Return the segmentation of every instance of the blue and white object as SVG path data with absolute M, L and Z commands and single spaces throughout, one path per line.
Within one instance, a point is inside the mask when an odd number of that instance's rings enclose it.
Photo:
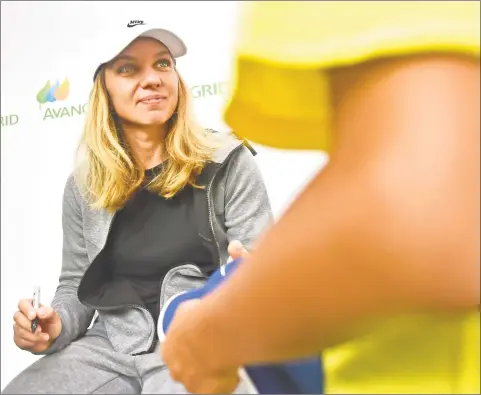
M 251 393 L 258 394 L 322 394 L 323 388 L 323 377 L 322 366 L 320 356 L 313 356 L 315 357 L 279 364 L 274 364 L 250 366 L 241 369 L 240 374 L 246 383 L 250 386 Z M 236 260 L 228 263 L 215 272 L 207 281 L 204 287 L 176 295 L 169 299 L 160 313 L 158 324 L 158 332 L 159 340 L 162 342 L 178 306 L 185 301 L 195 299 L 199 299 L 211 292 L 234 271 L 240 264 L 242 260 Z

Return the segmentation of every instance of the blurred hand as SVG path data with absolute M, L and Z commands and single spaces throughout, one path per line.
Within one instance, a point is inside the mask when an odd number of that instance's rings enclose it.
M 205 336 L 199 336 L 199 325 L 205 316 L 199 309 L 203 302 L 197 299 L 184 302 L 178 307 L 161 349 L 161 355 L 173 379 L 183 384 L 189 393 L 206 393 L 213 394 L 232 393 L 236 388 L 239 382 L 238 369 L 219 369 L 211 364 L 212 360 L 209 356 L 209 345 L 205 341 Z M 228 245 L 228 253 L 231 259 L 247 258 L 250 254 L 240 241 L 235 240 Z
M 60 317 L 54 309 L 50 307 L 41 305 L 37 310 L 33 308 L 31 299 L 22 299 L 18 305 L 18 310 L 14 315 L 14 342 L 20 349 L 32 352 L 42 352 L 49 348 L 52 343 L 60 334 L 62 327 L 62 323 Z M 32 319 L 38 318 L 38 325 L 35 333 L 32 333 L 31 328 Z
M 241 258 L 246 258 L 249 256 L 249 252 L 247 250 L 240 241 L 235 240 L 231 242 L 230 241 L 228 248 L 228 253 L 230 257 L 234 260 Z
M 209 345 L 205 341 L 205 336 L 199 335 L 198 325 L 204 316 L 199 308 L 203 302 L 197 299 L 184 302 L 178 308 L 161 349 L 161 354 L 171 376 L 174 380 L 183 384 L 189 393 L 200 394 L 225 394 L 234 392 L 239 382 L 238 369 L 224 369 L 220 370 L 212 365 L 209 350 Z

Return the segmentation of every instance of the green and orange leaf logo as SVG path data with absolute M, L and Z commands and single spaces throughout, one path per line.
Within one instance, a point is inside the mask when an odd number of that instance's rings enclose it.
M 57 79 L 56 84 L 51 85 L 50 81 L 47 81 L 43 88 L 39 91 L 36 98 L 39 104 L 44 104 L 48 102 L 63 101 L 68 97 L 70 86 L 68 78 L 65 78 L 61 85 Z

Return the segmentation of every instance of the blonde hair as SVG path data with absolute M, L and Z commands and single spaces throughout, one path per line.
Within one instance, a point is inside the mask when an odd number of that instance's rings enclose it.
M 90 207 L 94 209 L 106 209 L 113 212 L 123 207 L 132 195 L 144 183 L 144 169 L 135 162 L 124 139 L 113 114 L 104 81 L 103 71 L 95 79 L 90 96 L 83 133 L 78 147 L 75 177 L 80 190 L 84 192 Z M 200 189 L 204 186 L 195 185 L 195 179 L 212 157 L 218 143 L 213 134 L 199 127 L 190 114 L 188 91 L 185 83 L 179 75 L 179 89 L 177 110 L 169 121 L 169 130 L 166 137 L 164 150 L 169 158 L 163 171 L 148 184 L 148 189 L 168 199 L 173 197 L 188 184 Z

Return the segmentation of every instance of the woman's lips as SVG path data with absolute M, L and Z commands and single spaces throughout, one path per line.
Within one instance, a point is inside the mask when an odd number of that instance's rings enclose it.
M 139 101 L 139 103 L 146 104 L 158 104 L 167 99 L 165 98 L 167 97 L 160 95 L 150 95 L 143 98 Z

